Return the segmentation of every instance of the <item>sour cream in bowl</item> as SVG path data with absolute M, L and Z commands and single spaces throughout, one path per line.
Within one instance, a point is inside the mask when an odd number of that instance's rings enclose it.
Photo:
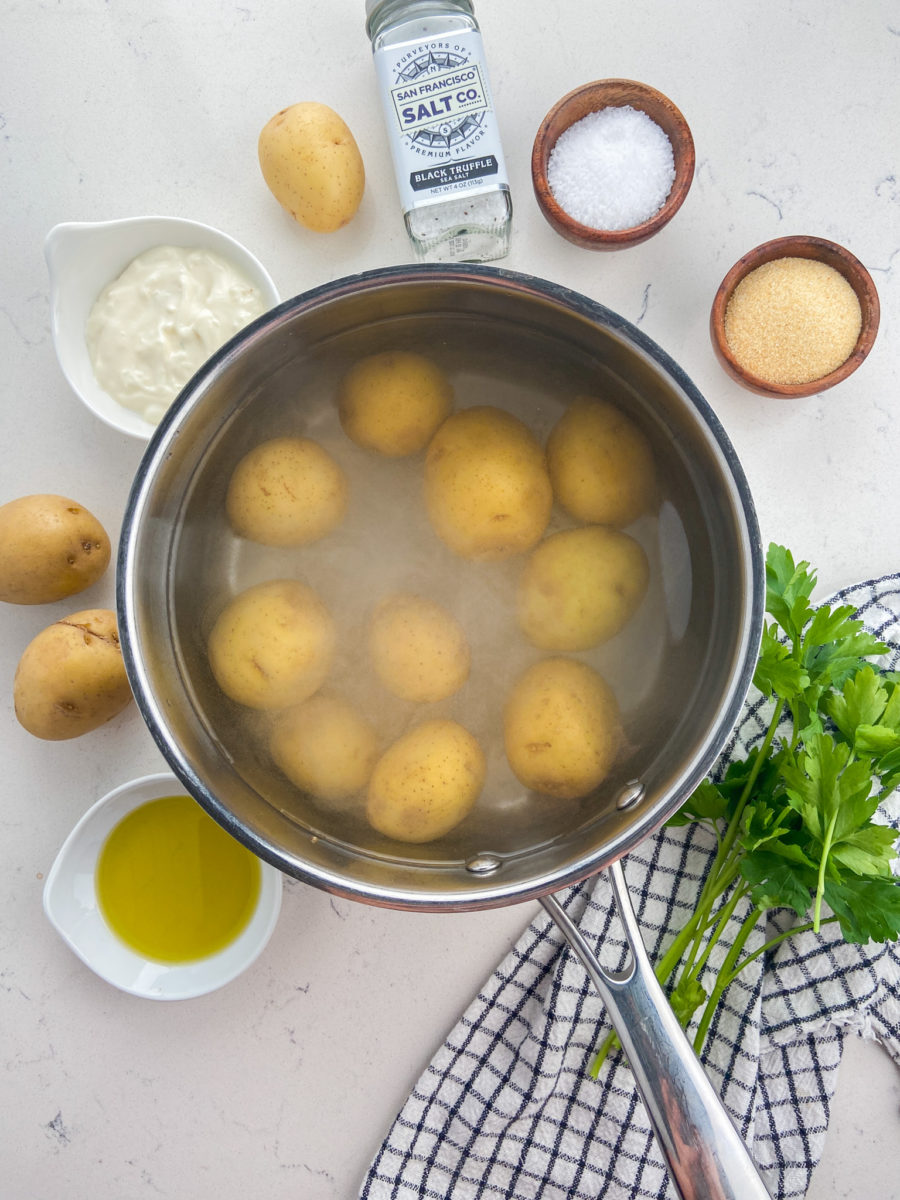
M 201 223 L 178 218 L 149 216 L 98 223 L 63 223 L 52 228 L 44 244 L 51 284 L 51 324 L 57 355 L 64 375 L 79 397 L 105 424 L 146 441 L 184 384 L 207 359 L 238 330 L 280 302 L 278 292 L 266 269 L 246 248 L 225 233 Z

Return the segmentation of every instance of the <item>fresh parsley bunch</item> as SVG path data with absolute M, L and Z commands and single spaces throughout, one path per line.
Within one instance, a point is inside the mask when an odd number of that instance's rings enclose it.
M 754 685 L 775 703 L 763 741 L 744 760 L 731 762 L 720 782 L 704 781 L 668 824 L 700 823 L 714 831 L 718 847 L 691 918 L 676 936 L 655 971 L 684 1027 L 703 1005 L 694 1043 L 699 1053 L 721 995 L 745 966 L 797 933 L 838 921 L 846 942 L 882 942 L 900 937 L 900 878 L 892 873 L 897 837 L 895 830 L 875 819 L 878 805 L 900 782 L 900 673 L 880 670 L 866 660 L 890 649 L 865 630 L 849 605 L 813 607 L 809 600 L 817 579 L 806 562 L 795 563 L 788 549 L 772 544 L 766 559 L 766 612 L 773 620 L 764 626 Z M 749 954 L 744 945 L 763 913 L 774 908 L 792 909 L 801 921 Z M 746 913 L 709 993 L 699 981 L 711 953 L 739 906 Z M 591 1068 L 594 1076 L 617 1041 L 612 1033 L 601 1046 Z

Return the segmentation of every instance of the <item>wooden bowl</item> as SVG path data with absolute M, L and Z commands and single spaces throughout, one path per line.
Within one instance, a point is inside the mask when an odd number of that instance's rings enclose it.
M 540 208 L 548 223 L 562 236 L 574 244 L 591 250 L 614 250 L 636 245 L 650 238 L 668 223 L 684 202 L 693 180 L 695 164 L 695 150 L 689 126 L 678 108 L 662 93 L 642 83 L 625 79 L 606 79 L 585 84 L 567 94 L 551 109 L 538 129 L 533 146 L 531 168 L 534 191 Z M 645 113 L 666 133 L 672 146 L 675 168 L 675 178 L 668 196 L 661 209 L 648 220 L 631 228 L 619 230 L 596 229 L 574 220 L 555 200 L 547 180 L 547 170 L 551 152 L 559 136 L 572 125 L 589 114 L 604 108 L 630 106 Z
M 710 334 L 714 350 L 723 368 L 735 381 L 751 391 L 766 396 L 800 398 L 819 393 L 841 382 L 856 370 L 871 350 L 879 326 L 880 306 L 878 295 L 868 271 L 856 257 L 840 245 L 815 236 L 797 235 L 776 239 L 759 245 L 741 257 L 726 275 L 715 294 L 710 316 Z M 859 336 L 854 348 L 846 360 L 835 370 L 817 379 L 802 384 L 784 385 L 765 380 L 742 367 L 731 352 L 725 333 L 725 316 L 728 304 L 738 283 L 753 270 L 771 261 L 784 257 L 807 258 L 822 262 L 836 270 L 849 282 L 859 300 L 862 322 Z

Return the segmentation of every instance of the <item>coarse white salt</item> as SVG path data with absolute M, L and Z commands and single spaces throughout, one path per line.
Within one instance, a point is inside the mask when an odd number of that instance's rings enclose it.
M 668 196 L 675 178 L 674 156 L 668 135 L 646 114 L 628 105 L 607 107 L 587 115 L 564 131 L 556 141 L 548 161 L 548 184 L 558 204 L 575 220 L 588 227 L 610 231 L 628 229 L 646 222 L 659 211 Z

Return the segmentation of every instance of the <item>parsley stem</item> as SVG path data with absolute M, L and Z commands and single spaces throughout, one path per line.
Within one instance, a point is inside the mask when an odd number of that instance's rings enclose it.
M 758 957 L 771 951 L 788 938 L 814 929 L 813 920 L 800 925 L 792 927 L 775 936 L 744 958 L 735 966 L 730 975 L 726 980 L 724 986 L 728 987 L 742 970 Z M 834 923 L 839 919 L 835 916 L 825 918 L 820 924 L 824 925 Z
M 737 890 L 722 911 L 711 917 L 709 911 L 702 913 L 697 909 L 690 920 L 680 931 L 655 968 L 655 974 L 661 985 L 665 986 L 681 960 L 685 949 L 698 929 L 701 936 L 718 925 L 723 928 L 735 906 L 746 892 L 745 887 Z M 596 1079 L 604 1062 L 611 1051 L 619 1045 L 617 1035 L 612 1030 L 599 1046 L 588 1070 L 592 1078 Z M 724 881 L 720 877 L 719 886 L 709 902 L 710 908 L 734 881 L 739 872 L 738 864 L 732 864 Z M 693 974 L 699 974 L 718 935 L 717 933 L 709 944 Z M 686 966 L 676 987 L 681 985 L 688 977 L 688 969 Z
M 678 934 L 655 968 L 655 974 L 661 985 L 665 986 L 680 960 L 687 945 L 693 937 L 697 912 Z M 591 1064 L 589 1072 L 592 1078 L 596 1079 L 609 1053 L 618 1046 L 618 1037 L 612 1030 L 599 1046 Z
M 739 861 L 727 862 L 740 831 L 742 813 L 751 795 L 760 771 L 768 755 L 783 714 L 784 702 L 779 700 L 776 704 L 760 749 L 755 757 L 735 811 L 723 837 L 719 836 L 717 852 L 709 869 L 693 916 L 680 930 L 656 967 L 655 974 L 662 985 L 666 984 L 677 967 L 689 946 L 691 951 L 681 978 L 686 978 L 698 955 L 706 932 L 719 922 L 711 916 L 714 904 L 733 882 L 739 872 Z M 603 1063 L 618 1041 L 614 1031 L 609 1033 L 600 1046 L 591 1063 L 590 1073 L 593 1078 L 597 1078 Z M 708 956 L 708 950 L 703 956 L 702 963 Z
M 750 772 L 723 840 L 723 858 L 730 852 L 740 831 L 743 812 L 750 797 L 763 764 L 768 758 L 784 709 L 784 700 L 779 700 L 775 706 L 762 743 L 752 762 Z
M 715 930 L 708 939 L 705 949 L 691 971 L 694 978 L 698 978 L 705 966 L 711 952 L 726 928 L 739 902 L 748 894 L 749 887 L 736 887 L 726 903 L 717 915 L 715 922 Z
M 598 1048 L 590 1066 L 589 1073 L 593 1079 L 597 1079 L 602 1066 L 609 1054 L 613 1049 L 618 1047 L 618 1038 L 614 1030 L 610 1032 Z
M 710 994 L 703 1012 L 694 1041 L 694 1049 L 699 1054 L 704 1043 L 711 1021 L 720 999 L 729 982 L 736 963 L 747 939 L 755 927 L 760 916 L 760 911 L 754 906 L 744 920 L 726 957 L 720 970 L 715 986 Z
M 720 923 L 721 913 L 714 913 L 715 904 L 732 884 L 739 873 L 739 864 L 735 857 L 726 867 L 720 867 L 714 886 L 702 907 L 699 905 L 687 926 L 692 932 L 692 940 L 681 976 L 680 983 L 691 976 L 697 976 L 708 954 L 708 950 L 703 955 L 698 965 L 696 961 L 706 935 L 711 928 Z
M 821 911 L 825 882 L 825 872 L 828 858 L 833 840 L 838 814 L 837 808 L 829 822 L 823 843 L 822 852 L 819 864 L 813 918 L 813 928 L 815 932 L 819 932 L 821 921 Z
M 751 796 L 761 769 L 768 756 L 784 711 L 785 702 L 779 699 L 775 704 L 763 741 L 752 762 L 748 776 L 734 812 L 731 817 L 724 835 L 719 841 L 719 846 L 698 899 L 697 912 L 708 916 L 716 899 L 726 889 L 718 888 L 720 875 L 740 833 L 743 812 Z M 693 919 L 688 925 L 693 943 L 688 958 L 688 971 L 699 952 L 706 923 L 704 919 L 698 923 Z M 729 877 L 729 882 L 738 874 L 732 862 L 733 874 Z

